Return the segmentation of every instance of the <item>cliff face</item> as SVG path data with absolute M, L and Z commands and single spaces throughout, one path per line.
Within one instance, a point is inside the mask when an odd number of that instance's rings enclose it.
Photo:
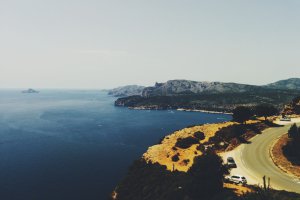
M 132 85 L 127 85 L 129 86 L 125 86 L 112 89 L 107 92 L 109 93 L 107 94 L 112 95 L 116 97 L 123 97 L 137 95 L 141 95 L 143 91 L 144 87 L 145 88 L 144 86 Z

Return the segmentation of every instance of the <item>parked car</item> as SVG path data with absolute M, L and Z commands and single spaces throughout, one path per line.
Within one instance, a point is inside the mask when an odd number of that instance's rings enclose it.
M 227 166 L 230 168 L 236 168 L 237 166 L 233 158 L 232 157 L 228 157 L 227 160 Z
M 283 117 L 285 118 L 281 118 L 280 121 L 291 121 L 291 118 L 287 117 Z
M 225 179 L 226 181 L 238 184 L 242 184 L 243 185 L 247 184 L 247 180 L 244 176 L 238 175 L 231 175 L 233 176 L 229 176 L 225 177 Z

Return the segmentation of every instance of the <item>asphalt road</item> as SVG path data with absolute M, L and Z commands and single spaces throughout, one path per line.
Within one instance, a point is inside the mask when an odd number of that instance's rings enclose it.
M 232 170 L 230 174 L 244 175 L 247 179 L 249 184 L 257 184 L 262 185 L 262 176 L 271 177 L 271 187 L 275 189 L 282 190 L 290 191 L 300 193 L 300 179 L 285 173 L 281 170 L 275 165 L 270 157 L 270 153 L 269 152 L 271 147 L 277 139 L 288 131 L 290 125 L 285 125 L 287 126 L 276 128 L 270 128 L 266 130 L 261 134 L 251 139 L 251 144 L 244 144 L 240 146 L 231 152 L 226 153 L 222 155 L 225 160 L 229 156 L 233 156 L 237 164 L 237 168 Z

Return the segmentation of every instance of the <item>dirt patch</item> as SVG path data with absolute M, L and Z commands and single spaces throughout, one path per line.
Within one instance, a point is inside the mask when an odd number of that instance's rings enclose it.
M 300 166 L 296 166 L 291 163 L 284 155 L 282 149 L 283 146 L 285 146 L 289 139 L 287 134 L 285 134 L 279 138 L 274 144 L 272 147 L 270 152 L 271 156 L 272 159 L 275 164 L 276 165 L 282 170 L 287 173 L 295 176 L 300 177 Z

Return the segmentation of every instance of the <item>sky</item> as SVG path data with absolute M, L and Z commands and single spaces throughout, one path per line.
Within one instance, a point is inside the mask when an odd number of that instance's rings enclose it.
M 0 0 L 0 88 L 60 88 L 101 89 L 133 84 L 148 86 L 152 85 L 156 82 L 163 82 L 174 79 L 185 79 L 199 81 L 211 81 L 234 82 L 260 85 L 283 79 L 300 76 L 300 1 L 296 0 L 225 0 L 189 0 L 185 1 L 179 0 L 83 0 Z

